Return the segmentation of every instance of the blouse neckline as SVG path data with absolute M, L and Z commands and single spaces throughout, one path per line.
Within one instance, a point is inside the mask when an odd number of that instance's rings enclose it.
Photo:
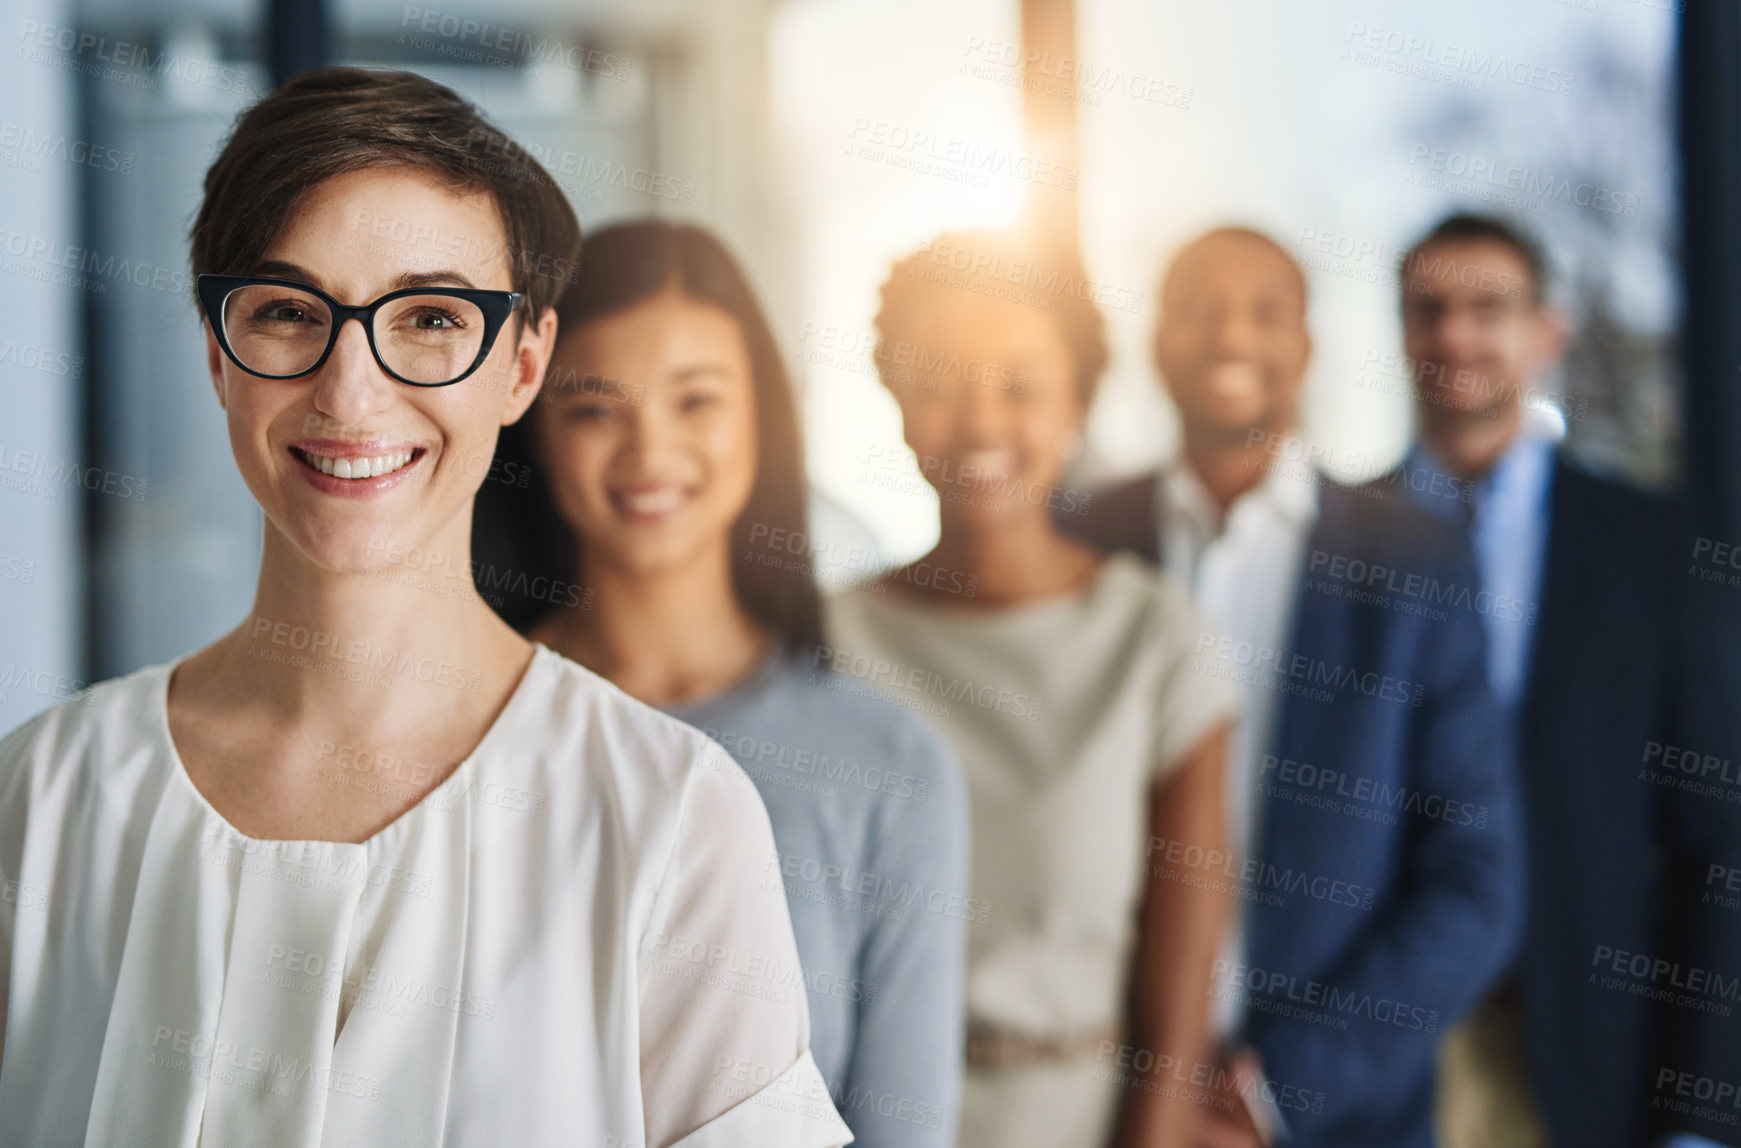
M 774 685 L 782 673 L 790 654 L 784 642 L 777 635 L 761 659 L 751 670 L 725 689 L 708 696 L 671 704 L 660 704 L 656 708 L 669 715 L 694 725 L 692 719 L 704 714 L 716 706 L 732 704 L 737 701 L 758 698 Z
M 362 842 L 304 839 L 256 838 L 237 830 L 207 799 L 187 772 L 169 726 L 167 709 L 168 689 L 175 672 L 191 653 L 185 654 L 162 668 L 151 697 L 153 723 L 160 745 L 169 758 L 174 782 L 182 787 L 204 814 L 219 823 L 230 834 L 259 848 L 334 846 L 374 850 L 404 832 L 405 826 L 431 804 L 437 794 L 449 788 L 456 779 L 475 771 L 473 763 L 506 734 L 500 732 L 511 725 L 525 702 L 533 678 L 542 672 L 543 665 L 557 655 L 542 643 L 534 642 L 534 654 L 507 700 L 476 746 L 444 780 L 425 793 L 417 802 Z
M 855 597 L 869 608 L 922 621 L 928 626 L 950 626 L 981 630 L 1044 624 L 1055 616 L 1068 617 L 1107 592 L 1108 587 L 1127 576 L 1128 568 L 1141 568 L 1141 561 L 1123 550 L 1104 555 L 1093 576 L 1076 588 L 998 607 L 965 607 L 952 602 L 901 593 L 891 588 L 884 594 L 870 588 L 858 587 L 846 592 L 842 597 Z

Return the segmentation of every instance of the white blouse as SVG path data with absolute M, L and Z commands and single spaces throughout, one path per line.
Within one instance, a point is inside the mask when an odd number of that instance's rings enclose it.
M 808 1052 L 808 1010 L 767 817 L 752 783 L 716 745 L 542 646 L 478 749 L 415 807 L 363 844 L 249 839 L 231 827 L 194 788 L 170 740 L 166 701 L 173 665 L 153 667 L 95 688 L 31 720 L 0 745 L 0 1144 L 233 1148 L 551 1146 L 597 1148 L 837 1148 L 851 1139 Z M 405 763 L 322 745 L 320 766 L 335 785 L 364 787 L 411 782 Z

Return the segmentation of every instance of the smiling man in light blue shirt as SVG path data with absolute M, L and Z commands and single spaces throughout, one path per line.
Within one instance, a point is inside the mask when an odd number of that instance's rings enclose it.
M 1646 953 L 1670 966 L 1732 969 L 1739 954 L 1694 951 L 1692 874 L 1709 861 L 1692 826 L 1719 816 L 1708 797 L 1689 798 L 1647 764 L 1650 746 L 1676 746 L 1673 723 L 1678 544 L 1674 503 L 1573 466 L 1560 447 L 1568 403 L 1539 389 L 1566 345 L 1566 323 L 1546 299 L 1546 263 L 1532 240 L 1500 219 L 1460 214 L 1443 221 L 1411 249 L 1403 264 L 1401 308 L 1407 364 L 1413 375 L 1419 441 L 1388 480 L 1433 515 L 1464 524 L 1481 585 L 1458 601 L 1479 613 L 1487 635 L 1490 684 L 1516 726 L 1529 876 L 1529 910 L 1523 946 L 1512 968 L 1471 1020 L 1448 1036 L 1440 1059 L 1439 1138 L 1444 1148 L 1536 1148 L 1548 1144 L 1625 1148 L 1710 1131 L 1673 1104 L 1660 1081 L 1722 1071 L 1697 1063 L 1699 1042 L 1688 1035 L 1703 1018 L 1681 998 L 1600 965 L 1604 952 Z

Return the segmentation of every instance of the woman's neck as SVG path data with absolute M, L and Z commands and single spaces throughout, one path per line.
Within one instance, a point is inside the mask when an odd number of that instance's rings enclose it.
M 1002 520 L 945 516 L 939 541 L 924 560 L 945 576 L 905 579 L 912 591 L 932 598 L 959 600 L 962 606 L 1008 606 L 1072 591 L 1087 583 L 1101 564 L 1099 554 L 1057 531 L 1044 508 L 1023 507 Z M 962 586 L 971 584 L 971 595 L 962 591 Z M 892 576 L 900 583 L 901 571 Z
M 504 708 L 529 664 L 534 649 L 483 604 L 472 588 L 466 533 L 456 526 L 442 544 L 404 551 L 404 559 L 445 552 L 455 557 L 438 571 L 388 556 L 388 565 L 371 573 L 336 574 L 318 567 L 269 525 L 254 607 L 241 627 L 183 661 L 169 684 L 170 733 L 193 782 L 221 814 L 245 833 L 270 838 L 362 841 L 405 812 L 475 749 Z M 422 775 L 380 790 L 361 790 L 331 781 L 332 753 L 418 763 Z
M 197 693 L 219 709 L 250 710 L 262 720 L 349 737 L 393 736 L 449 722 L 462 723 L 496 710 L 512 690 L 531 653 L 530 646 L 495 615 L 472 588 L 466 533 L 456 530 L 450 544 L 388 551 L 388 566 L 371 573 L 336 574 L 318 567 L 268 524 L 254 605 L 242 625 L 187 660 L 178 676 L 201 683 Z M 426 558 L 433 553 L 452 554 L 436 568 Z
M 775 636 L 745 610 L 732 585 L 729 540 L 722 538 L 717 549 L 664 571 L 631 570 L 602 561 L 584 561 L 579 581 L 593 592 L 590 609 L 565 611 L 544 621 L 533 633 L 559 652 L 601 674 L 633 696 L 650 704 L 669 705 L 703 700 L 725 692 L 746 678 L 767 654 Z

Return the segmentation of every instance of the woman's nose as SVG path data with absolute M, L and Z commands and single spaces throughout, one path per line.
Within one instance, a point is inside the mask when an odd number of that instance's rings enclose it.
M 314 403 L 324 413 L 342 422 L 355 423 L 385 406 L 391 400 L 392 388 L 399 385 L 382 370 L 370 348 L 367 334 L 361 322 L 345 320 L 327 360 L 315 374 Z

